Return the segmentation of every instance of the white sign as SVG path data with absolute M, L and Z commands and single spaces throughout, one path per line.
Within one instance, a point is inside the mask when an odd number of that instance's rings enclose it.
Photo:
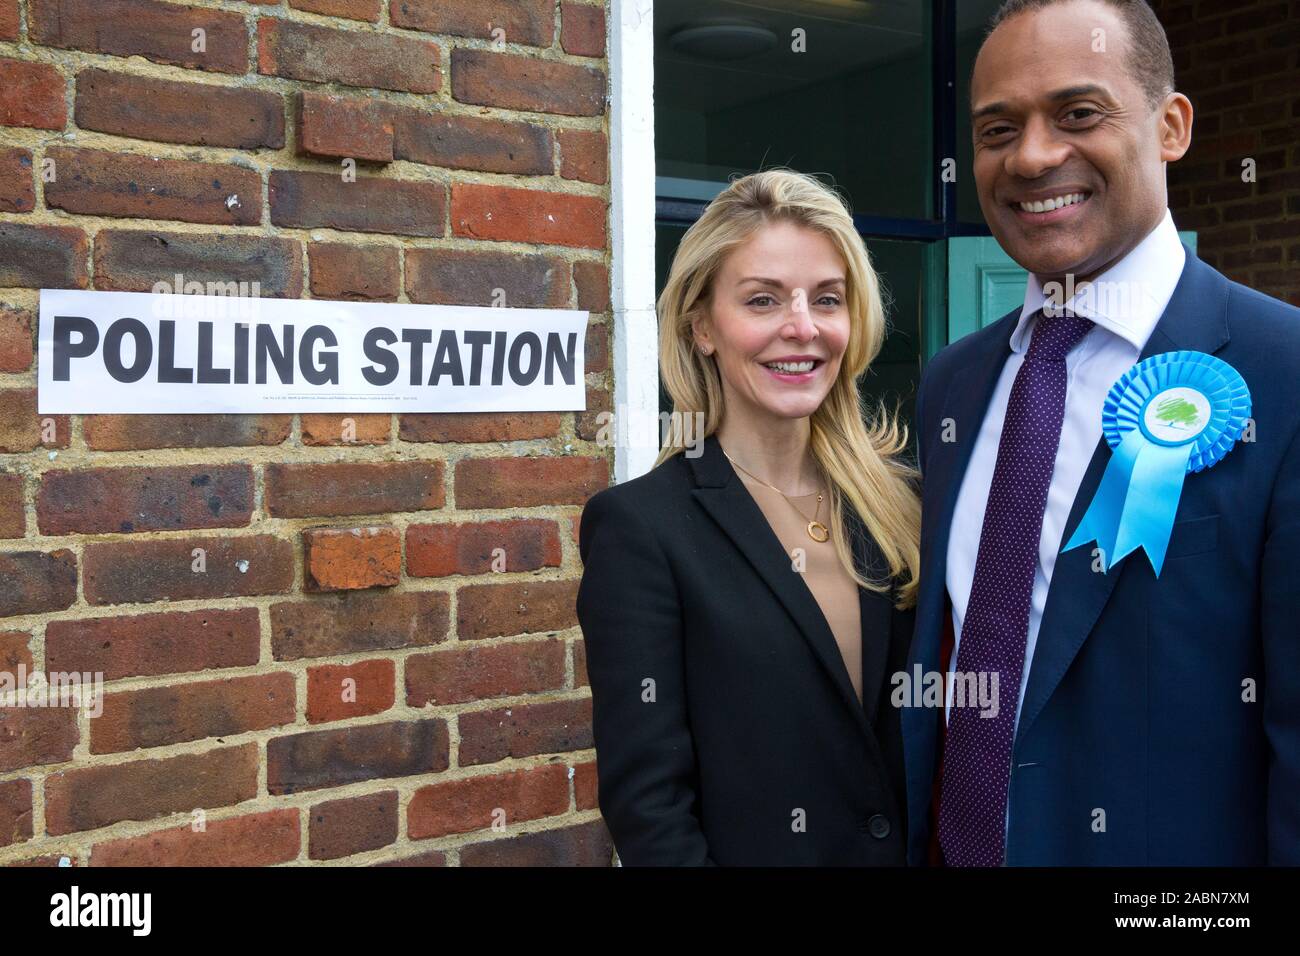
M 277 299 L 244 296 L 41 290 L 38 345 L 38 414 L 104 413 L 409 412 L 550 411 L 585 410 L 584 343 L 588 313 L 570 310 L 472 307 Z

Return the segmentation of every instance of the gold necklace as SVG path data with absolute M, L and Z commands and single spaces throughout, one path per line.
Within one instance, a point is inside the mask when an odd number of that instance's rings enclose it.
M 829 529 L 817 519 L 820 512 L 820 507 L 824 496 L 822 492 L 817 491 L 817 505 L 813 518 L 807 522 L 807 532 L 812 539 L 818 542 L 826 542 L 829 538 Z M 738 464 L 724 449 L 723 454 L 734 466 L 761 484 L 779 493 L 801 517 L 807 519 L 806 515 L 794 505 L 789 496 L 778 488 L 764 481 Z

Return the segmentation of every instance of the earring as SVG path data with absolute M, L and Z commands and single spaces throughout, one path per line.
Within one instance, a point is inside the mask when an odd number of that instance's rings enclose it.
M 711 355 L 712 349 L 711 347 L 701 344 L 698 347 L 702 354 L 707 357 L 707 356 Z

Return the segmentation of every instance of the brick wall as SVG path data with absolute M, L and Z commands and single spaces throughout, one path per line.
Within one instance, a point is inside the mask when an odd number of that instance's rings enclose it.
M 610 480 L 608 449 L 596 444 L 596 411 L 609 406 L 605 10 L 600 0 L 0 0 L 0 670 L 101 672 L 107 684 L 101 717 L 68 708 L 0 707 L 0 863 L 118 864 L 344 862 L 460 865 L 526 862 L 608 864 L 612 849 L 598 813 L 583 649 L 575 618 L 577 518 L 586 499 Z M 456 304 L 589 309 L 587 413 L 37 417 L 33 349 L 38 288 L 146 291 L 179 273 L 199 282 L 259 282 L 262 296 Z
M 1295 305 L 1300 305 L 1300 85 L 1300 0 L 1155 0 L 1153 6 L 1166 28 L 1174 56 L 1178 88 L 1189 96 L 1194 106 L 1193 144 L 1186 157 L 1169 168 L 1170 204 L 1177 227 L 1198 231 L 1198 255 L 1233 279 Z M 1243 160 L 1254 159 L 1254 182 L 1243 181 Z

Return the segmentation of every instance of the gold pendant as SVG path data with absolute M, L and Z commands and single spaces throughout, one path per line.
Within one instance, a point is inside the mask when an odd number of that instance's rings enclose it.
M 826 526 L 819 521 L 813 520 L 808 523 L 807 528 L 808 533 L 815 541 L 824 542 L 828 540 L 829 536 L 829 532 Z

